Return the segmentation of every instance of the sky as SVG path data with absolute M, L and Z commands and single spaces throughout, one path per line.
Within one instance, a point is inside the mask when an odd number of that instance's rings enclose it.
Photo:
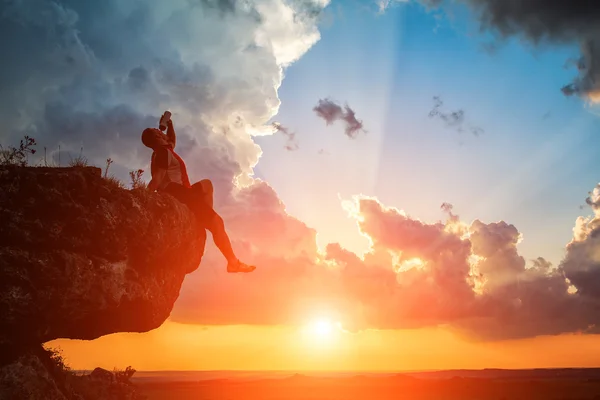
M 600 348 L 596 305 L 600 296 L 597 229 L 600 192 L 594 191 L 600 177 L 595 161 L 598 144 L 598 22 L 600 11 L 585 5 L 564 9 L 551 0 L 521 4 L 517 0 L 401 1 L 386 3 L 364 0 L 144 1 L 109 1 L 85 4 L 75 1 L 28 0 L 1 5 L 0 40 L 12 57 L 0 67 L 2 142 L 12 142 L 28 133 L 49 150 L 52 158 L 81 152 L 98 166 L 111 156 L 113 173 L 126 180 L 129 169 L 148 168 L 150 153 L 138 140 L 144 127 L 155 126 L 164 109 L 171 109 L 178 136 L 178 151 L 187 162 L 192 180 L 212 179 L 216 192 L 215 208 L 223 217 L 240 258 L 259 267 L 251 274 L 226 274 L 224 260 L 210 240 L 201 266 L 186 278 L 170 318 L 160 328 L 148 333 L 120 333 L 89 341 L 53 340 L 74 368 L 134 366 L 137 370 L 345 370 L 378 371 L 458 368 L 502 368 L 598 366 L 594 356 Z

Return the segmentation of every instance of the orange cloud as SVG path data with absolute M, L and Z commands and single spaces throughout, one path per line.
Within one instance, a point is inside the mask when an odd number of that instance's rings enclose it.
M 353 207 L 359 228 L 371 241 L 371 250 L 361 257 L 335 243 L 328 244 L 322 254 L 316 246 L 316 231 L 288 214 L 273 189 L 265 182 L 257 181 L 229 198 L 220 208 L 240 256 L 260 267 L 253 274 L 232 277 L 225 272 L 224 261 L 216 251 L 209 251 L 198 273 L 190 275 L 170 319 L 177 322 L 221 325 L 230 324 L 278 324 L 299 323 L 311 314 L 325 309 L 337 316 L 346 330 L 412 328 L 443 325 L 475 341 L 527 337 L 568 332 L 597 332 L 594 305 L 600 291 L 600 265 L 595 261 L 600 245 L 594 232 L 598 230 L 598 216 L 580 221 L 577 239 L 568 245 L 565 260 L 557 268 L 540 258 L 528 264 L 516 249 L 521 236 L 516 227 L 503 221 L 488 223 L 476 220 L 468 225 L 452 212 L 448 204 L 442 206 L 449 215 L 447 220 L 429 224 L 418 220 L 394 208 L 387 208 L 374 198 L 355 197 Z

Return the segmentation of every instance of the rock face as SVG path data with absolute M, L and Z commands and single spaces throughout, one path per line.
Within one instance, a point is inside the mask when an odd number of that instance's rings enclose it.
M 115 332 L 142 332 L 158 328 L 169 316 L 185 276 L 199 265 L 206 236 L 204 230 L 197 231 L 192 215 L 188 208 L 171 197 L 141 190 L 127 190 L 102 177 L 100 168 L 73 168 L 1 167 L 0 172 L 0 367 L 14 361 L 20 350 L 58 338 L 91 339 Z

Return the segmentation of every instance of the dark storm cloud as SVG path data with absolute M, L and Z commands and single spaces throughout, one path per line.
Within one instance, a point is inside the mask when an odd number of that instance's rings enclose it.
M 581 50 L 581 55 L 576 64 L 579 74 L 571 83 L 565 85 L 562 90 L 565 95 L 577 95 L 586 96 L 595 100 L 600 88 L 600 7 L 597 1 L 589 0 L 566 1 L 548 0 L 459 0 L 470 6 L 477 16 L 481 24 L 481 29 L 494 31 L 503 37 L 515 36 L 524 38 L 535 44 L 546 42 L 558 44 L 578 44 Z M 439 0 L 421 0 L 430 6 L 441 6 L 443 2 Z

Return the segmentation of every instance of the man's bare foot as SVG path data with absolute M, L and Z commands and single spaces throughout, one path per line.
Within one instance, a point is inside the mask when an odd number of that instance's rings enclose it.
M 229 262 L 227 266 L 227 272 L 232 273 L 245 273 L 254 271 L 257 268 L 254 266 L 248 265 L 238 260 L 237 260 L 233 262 Z

